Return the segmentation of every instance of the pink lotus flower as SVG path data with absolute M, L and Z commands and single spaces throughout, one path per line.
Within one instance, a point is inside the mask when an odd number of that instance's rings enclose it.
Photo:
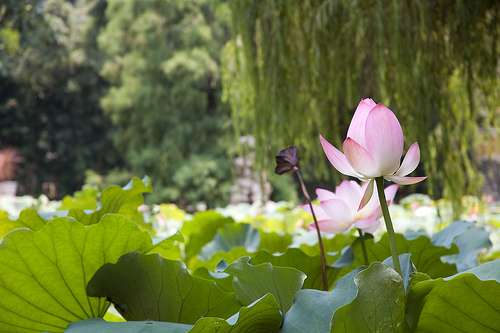
M 360 205 L 367 183 L 361 186 L 356 182 L 344 180 L 340 185 L 336 187 L 335 193 L 319 188 L 315 191 L 320 202 L 319 206 L 315 205 L 313 208 L 321 231 L 338 233 L 348 230 L 352 225 L 361 229 L 365 232 L 372 233 L 377 229 L 380 224 L 380 218 L 382 214 L 376 191 L 364 207 L 360 209 Z M 389 204 L 392 202 L 399 187 L 398 185 L 389 185 L 384 191 L 387 200 Z M 311 213 L 309 206 L 306 205 L 302 208 Z M 309 228 L 315 228 L 314 223 Z
M 377 177 L 383 177 L 387 180 L 403 185 L 415 184 L 422 181 L 427 177 L 407 177 L 407 175 L 414 171 L 419 164 L 420 154 L 418 143 L 413 143 L 409 148 L 402 162 L 401 158 L 403 153 L 404 139 L 402 129 L 398 120 L 392 111 L 382 104 L 377 104 L 370 98 L 361 100 L 350 123 L 346 139 L 343 143 L 343 153 L 336 148 L 320 135 L 321 144 L 326 155 L 331 164 L 340 172 L 346 175 L 355 177 L 363 181 L 372 180 Z M 373 181 L 370 188 L 373 189 Z

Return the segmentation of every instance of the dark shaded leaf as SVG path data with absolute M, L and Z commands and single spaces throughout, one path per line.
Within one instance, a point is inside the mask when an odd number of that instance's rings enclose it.
M 305 274 L 293 268 L 287 267 L 280 267 L 274 266 L 269 263 L 265 263 L 257 265 L 253 265 L 249 263 L 250 258 L 246 257 L 237 261 L 226 268 L 225 272 L 232 276 L 233 286 L 237 296 L 241 303 L 246 305 L 251 303 L 268 293 L 270 293 L 275 297 L 284 313 L 290 308 L 297 291 L 301 289 L 304 281 L 306 277 Z
M 182 262 L 165 259 L 156 254 L 150 255 L 144 255 L 136 253 L 130 253 L 121 257 L 116 264 L 107 264 L 100 268 L 89 282 L 87 290 L 90 296 L 105 297 L 114 303 L 117 309 L 126 320 L 152 320 L 192 324 L 203 316 L 213 316 L 225 318 L 236 312 L 240 305 L 236 300 L 233 293 L 224 292 L 215 282 L 191 275 Z

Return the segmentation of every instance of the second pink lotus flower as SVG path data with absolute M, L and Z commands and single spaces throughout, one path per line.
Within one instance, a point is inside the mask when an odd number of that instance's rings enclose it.
M 359 207 L 367 184 L 360 186 L 357 182 L 344 180 L 336 189 L 334 193 L 327 190 L 318 188 L 316 192 L 320 205 L 315 205 L 313 208 L 317 218 L 320 230 L 326 232 L 333 232 L 337 233 L 345 231 L 354 226 L 368 233 L 372 233 L 378 228 L 382 214 L 379 202 L 378 195 L 375 193 L 364 207 L 360 209 Z M 389 185 L 384 192 L 389 205 L 392 202 L 398 189 L 399 185 Z M 309 206 L 302 206 L 306 211 L 310 212 Z

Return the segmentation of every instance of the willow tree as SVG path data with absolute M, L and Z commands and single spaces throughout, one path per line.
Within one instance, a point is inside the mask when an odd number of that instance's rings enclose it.
M 362 97 L 369 96 L 390 106 L 403 124 L 407 144 L 418 141 L 422 149 L 423 172 L 430 176 L 426 189 L 434 196 L 447 196 L 457 202 L 465 193 L 475 193 L 481 185 L 474 161 L 474 149 L 481 127 L 496 127 L 494 113 L 499 104 L 498 80 L 499 26 L 500 3 L 496 1 L 405 1 L 299 0 L 281 1 L 236 0 L 232 2 L 233 38 L 224 50 L 225 73 L 224 77 L 225 95 L 232 107 L 235 124 L 239 131 L 253 133 L 256 138 L 259 160 L 266 166 L 278 148 L 294 143 L 302 147 L 303 154 L 319 178 L 325 179 L 334 172 L 327 169 L 318 141 L 318 133 L 322 133 L 334 143 L 340 144 L 356 106 Z

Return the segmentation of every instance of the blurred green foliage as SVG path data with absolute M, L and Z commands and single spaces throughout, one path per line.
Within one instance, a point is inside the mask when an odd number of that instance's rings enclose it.
M 103 173 L 112 165 L 120 164 L 120 159 L 111 143 L 110 121 L 103 114 L 99 106 L 99 101 L 107 85 L 99 73 L 100 59 L 95 38 L 103 24 L 105 2 L 77 1 L 73 3 L 59 0 L 41 1 L 24 0 L 10 1 L 0 3 L 0 125 L 2 129 L 0 136 L 1 148 L 12 146 L 19 150 L 24 160 L 19 169 L 17 177 L 21 192 L 36 194 L 41 192 L 43 183 L 55 183 L 60 194 L 69 193 L 80 187 L 83 181 L 85 170 L 91 168 Z
M 178 202 L 183 205 L 200 201 L 220 204 L 227 200 L 230 170 L 224 145 L 224 130 L 228 125 L 228 112 L 220 102 L 219 53 L 223 44 L 228 38 L 228 7 L 222 2 L 202 1 L 119 1 L 109 0 L 106 12 L 107 24 L 98 38 L 99 45 L 105 56 L 101 74 L 110 82 L 110 88 L 101 101 L 102 107 L 111 118 L 115 127 L 114 139 L 131 168 L 137 172 L 154 176 L 158 199 Z
M 104 185 L 124 181 L 132 174 L 147 174 L 153 177 L 157 190 L 151 200 L 175 201 L 183 206 L 204 202 L 216 205 L 227 201 L 231 176 L 225 134 L 229 128 L 228 109 L 220 103 L 219 51 L 228 38 L 229 9 L 224 1 L 197 0 L 188 2 L 171 0 L 146 1 L 82 0 L 71 1 L 57 0 L 9 0 L 0 4 L 0 118 L 2 128 L 0 148 L 12 146 L 19 149 L 24 159 L 17 176 L 22 192 L 36 194 L 43 191 L 43 183 L 55 183 L 58 198 L 82 186 L 86 170 L 94 170 Z

